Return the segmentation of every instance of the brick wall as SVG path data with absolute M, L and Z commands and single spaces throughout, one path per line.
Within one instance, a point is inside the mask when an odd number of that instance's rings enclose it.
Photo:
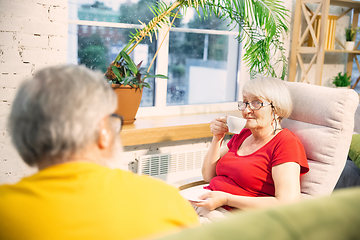
M 12 145 L 6 125 L 7 117 L 18 86 L 24 78 L 30 76 L 37 70 L 45 66 L 66 63 L 67 25 L 68 12 L 67 9 L 67 0 L 5 0 L 0 2 L 0 183 L 16 182 L 25 175 L 31 174 L 35 170 L 28 167 L 22 162 Z

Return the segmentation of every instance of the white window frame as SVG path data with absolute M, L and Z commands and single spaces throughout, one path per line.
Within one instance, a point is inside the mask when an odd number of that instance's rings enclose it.
M 239 57 L 240 61 L 240 66 L 237 73 L 237 78 L 236 101 L 232 102 L 195 105 L 184 105 L 166 106 L 167 87 L 167 79 L 155 79 L 155 103 L 153 107 L 140 107 L 137 114 L 137 117 L 146 117 L 157 116 L 174 115 L 193 114 L 206 113 L 219 112 L 232 111 L 237 109 L 237 101 L 242 100 L 242 94 L 241 94 L 244 83 L 250 79 L 250 76 L 248 72 L 248 68 L 241 59 L 242 59 L 245 52 L 243 48 L 241 48 Z M 156 74 L 161 74 L 168 75 L 168 65 L 169 43 L 169 35 L 167 35 L 156 59 Z M 68 24 L 118 28 L 125 28 L 132 29 L 143 27 L 139 24 L 128 24 L 122 23 L 102 22 L 78 20 L 68 20 Z M 238 33 L 237 32 L 214 30 L 183 28 L 178 28 L 172 27 L 170 31 L 210 34 L 215 34 L 226 35 L 235 37 Z M 158 41 L 159 45 L 167 32 L 167 27 L 163 27 L 159 32 Z

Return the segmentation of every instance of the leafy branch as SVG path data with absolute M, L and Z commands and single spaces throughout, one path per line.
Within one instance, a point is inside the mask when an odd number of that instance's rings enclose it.
M 164 25 L 171 27 L 173 22 L 169 21 L 170 17 L 176 18 L 180 9 L 195 8 L 200 17 L 200 12 L 204 13 L 205 17 L 209 16 L 212 12 L 219 18 L 224 20 L 229 18 L 230 22 L 228 26 L 233 25 L 233 29 L 238 25 L 239 31 L 237 38 L 239 42 L 244 42 L 244 47 L 245 51 L 244 60 L 249 68 L 252 76 L 258 74 L 276 77 L 276 69 L 282 63 L 282 72 L 280 77 L 284 80 L 287 70 L 287 63 L 284 46 L 280 38 L 289 32 L 289 20 L 288 10 L 283 6 L 283 2 L 279 0 L 178 0 L 168 6 L 165 2 L 159 1 L 157 6 L 150 7 L 154 17 L 147 25 L 141 22 L 142 30 L 135 29 L 136 33 L 132 34 L 129 42 L 117 56 L 106 74 L 108 79 L 117 81 L 121 84 L 139 87 L 130 76 L 135 76 L 139 74 L 131 71 L 135 70 L 133 64 L 129 64 L 129 58 L 125 57 L 131 53 L 134 49 L 145 37 L 149 37 L 151 42 L 153 33 L 157 38 L 157 34 Z M 145 83 L 140 86 L 149 87 Z M 132 72 L 129 76 L 127 71 Z M 281 55 L 276 58 L 279 53 Z

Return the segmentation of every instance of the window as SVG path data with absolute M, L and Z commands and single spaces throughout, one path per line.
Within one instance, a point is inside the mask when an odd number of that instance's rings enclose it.
M 354 85 L 357 81 L 360 75 L 358 66 L 356 61 L 354 61 L 353 64 L 352 73 L 351 82 L 351 86 L 355 86 Z M 360 94 L 360 83 L 359 81 L 354 89 L 356 92 Z M 357 31 L 356 38 L 355 42 L 358 43 L 360 40 L 360 35 Z M 360 55 L 356 55 L 356 60 L 357 58 L 358 62 L 360 61 L 359 56 Z M 358 23 L 358 27 L 360 27 L 359 21 Z
M 99 27 L 101 36 L 106 36 L 105 33 L 105 27 Z
M 237 32 L 230 32 L 227 23 L 214 17 L 201 20 L 196 12 L 189 9 L 184 17 L 175 20 L 175 25 L 167 35 L 156 59 L 150 71 L 153 75 L 155 72 L 167 75 L 170 79 L 148 79 L 151 89 L 145 88 L 138 116 L 156 115 L 213 111 L 232 109 L 236 109 L 239 69 L 239 57 L 240 47 L 235 37 Z M 153 4 L 156 0 L 130 0 L 122 2 L 110 0 L 99 1 L 91 0 L 73 0 L 68 2 L 69 13 L 68 62 L 84 64 L 90 68 L 105 72 L 107 67 L 129 40 L 130 33 L 135 32 L 134 28 L 140 28 L 138 20 L 145 23 L 149 22 L 154 16 L 147 6 Z M 160 42 L 154 38 L 151 43 L 148 37 L 140 43 L 130 55 L 136 64 L 142 61 L 142 66 L 147 68 L 150 64 Z M 159 34 L 159 39 L 166 34 L 167 30 L 164 26 Z M 84 30 L 91 27 L 91 31 Z
M 230 102 L 236 101 L 236 79 L 238 56 L 238 42 L 233 36 L 229 35 L 228 27 L 228 23 L 213 16 L 201 20 L 196 12 L 189 10 L 185 16 L 177 21 L 176 25 L 181 27 L 170 30 L 169 43 L 168 73 L 169 79 L 167 85 L 167 105 L 183 105 L 206 104 Z
M 91 28 L 92 32 L 91 30 L 92 34 L 96 34 L 97 27 L 96 26 L 92 26 Z
M 82 26 L 82 33 L 86 34 L 87 32 L 88 34 L 88 26 Z

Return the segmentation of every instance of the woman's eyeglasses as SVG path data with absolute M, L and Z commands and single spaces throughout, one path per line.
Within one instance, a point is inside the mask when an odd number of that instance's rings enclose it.
M 123 118 L 122 116 L 115 113 L 114 113 L 110 115 L 110 118 L 111 116 L 113 121 L 110 121 L 114 124 L 113 125 L 115 132 L 120 133 L 121 130 L 123 125 Z
M 268 102 L 265 102 L 255 101 L 247 102 L 239 101 L 238 104 L 238 108 L 240 111 L 244 111 L 246 108 L 248 104 L 251 110 L 258 110 L 262 107 L 267 106 L 272 104 Z

